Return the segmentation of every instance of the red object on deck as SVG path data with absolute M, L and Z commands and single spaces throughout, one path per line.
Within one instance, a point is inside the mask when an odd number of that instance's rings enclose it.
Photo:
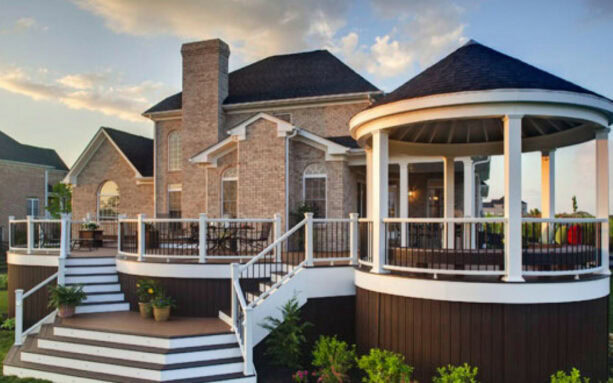
M 569 229 L 567 235 L 567 240 L 568 244 L 574 245 L 578 245 L 582 243 L 582 230 L 580 226 L 578 225 L 572 225 Z

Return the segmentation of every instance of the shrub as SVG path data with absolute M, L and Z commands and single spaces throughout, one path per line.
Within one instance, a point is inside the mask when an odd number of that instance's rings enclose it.
M 1 329 L 11 331 L 15 329 L 15 318 L 8 318 L 4 320 L 0 326 Z
M 316 379 L 316 375 L 314 372 L 310 374 L 308 370 L 300 370 L 293 374 L 292 377 L 293 382 L 298 383 L 307 383 L 311 382 L 310 378 L 311 376 L 315 379 Z
M 169 307 L 173 308 L 176 307 L 174 299 L 168 295 L 166 295 L 165 291 L 164 291 L 160 289 L 155 297 L 151 299 L 151 303 L 153 307 L 158 308 L 164 308 Z
M 49 288 L 50 296 L 48 304 L 50 308 L 60 308 L 60 306 L 78 306 L 86 297 L 83 287 L 79 285 L 75 286 L 64 286 L 59 285 L 55 286 L 50 286 Z
M 0 376 L 0 383 L 52 383 L 51 381 L 33 378 L 22 378 L 15 376 Z
M 461 366 L 457 366 L 449 365 L 445 367 L 437 368 L 439 376 L 433 377 L 433 383 L 478 383 L 477 376 L 478 371 L 477 367 L 473 368 L 466 363 Z
M 270 316 L 266 317 L 260 326 L 270 331 L 265 343 L 266 347 L 265 355 L 270 357 L 271 363 L 276 366 L 285 367 L 293 369 L 300 369 L 302 366 L 303 348 L 306 340 L 304 333 L 306 328 L 312 325 L 307 322 L 302 322 L 301 317 L 300 310 L 297 299 L 294 297 L 284 304 L 281 308 L 281 320 Z
M 410 378 L 414 368 L 404 363 L 404 356 L 390 351 L 373 348 L 368 355 L 364 355 L 358 359 L 358 367 L 366 373 L 367 377 L 363 378 L 363 382 L 368 383 L 406 383 L 410 382 Z
M 313 352 L 313 365 L 319 368 L 318 375 L 322 383 L 338 383 L 347 381 L 348 377 L 347 374 L 351 369 L 356 358 L 355 345 L 350 347 L 346 342 L 337 340 L 336 336 L 332 337 L 322 336 L 316 342 Z
M 0 290 L 6 290 L 8 286 L 8 274 L 0 274 Z
M 565 371 L 559 370 L 555 374 L 551 375 L 550 380 L 551 383 L 589 383 L 589 378 L 582 378 L 579 370 L 573 367 L 568 375 Z
M 136 286 L 136 292 L 140 303 L 145 303 L 149 302 L 161 291 L 157 282 L 151 279 L 142 279 L 137 281 Z

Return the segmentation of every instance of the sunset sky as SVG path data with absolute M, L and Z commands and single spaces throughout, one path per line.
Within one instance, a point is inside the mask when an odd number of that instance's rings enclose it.
M 139 115 L 151 105 L 181 88 L 181 66 L 180 45 L 184 42 L 218 37 L 226 41 L 231 47 L 230 70 L 270 55 L 326 48 L 336 55 L 381 89 L 391 91 L 471 38 L 613 99 L 613 0 L 510 1 L 464 0 L 371 0 L 357 1 L 337 0 L 293 1 L 235 0 L 187 1 L 56 0 L 24 1 L 0 0 L 0 129 L 21 142 L 56 149 L 67 164 L 71 165 L 100 126 L 108 126 L 151 137 L 153 123 Z M 594 141 L 557 151 L 557 211 L 571 211 L 571 196 L 576 193 L 580 209 L 594 213 Z M 540 153 L 524 154 L 523 198 L 531 208 L 540 207 Z M 503 188 L 503 159 L 494 156 L 491 170 L 490 197 L 501 197 Z

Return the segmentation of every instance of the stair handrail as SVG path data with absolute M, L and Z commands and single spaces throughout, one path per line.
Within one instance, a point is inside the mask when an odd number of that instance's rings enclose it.
M 71 223 L 70 218 L 71 214 L 61 214 L 60 253 L 58 257 L 58 271 L 53 274 L 26 292 L 22 289 L 15 289 L 15 340 L 14 345 L 21 346 L 25 337 L 27 336 L 56 315 L 57 308 L 26 330 L 23 329 L 23 306 L 24 300 L 48 284 L 57 279 L 57 284 L 63 286 L 65 283 L 65 269 L 67 254 L 70 248 L 69 243 L 69 232 Z

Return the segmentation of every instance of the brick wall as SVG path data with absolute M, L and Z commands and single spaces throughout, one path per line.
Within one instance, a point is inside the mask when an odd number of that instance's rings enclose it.
M 56 183 L 64 177 L 67 172 L 49 169 L 34 165 L 4 162 L 0 162 L 0 180 L 2 180 L 0 187 L 0 225 L 3 237 L 0 240 L 8 240 L 8 216 L 14 216 L 18 219 L 25 218 L 27 211 L 27 198 L 39 198 L 39 215 L 45 216 L 45 170 L 48 170 L 48 184 L 52 185 Z
M 210 217 L 221 217 L 221 178 L 226 170 L 232 167 L 237 166 L 238 162 L 238 150 L 235 150 L 218 159 L 217 163 L 217 167 L 211 167 L 206 169 L 206 189 L 207 193 L 206 198 L 206 211 Z M 239 189 L 241 186 L 241 180 L 239 174 L 239 183 L 238 181 Z M 239 208 L 239 216 L 244 217 L 248 217 L 241 214 L 240 207 Z
M 182 119 L 174 119 L 159 121 L 155 123 L 156 167 L 155 171 L 156 193 L 156 208 L 158 214 L 168 214 L 168 185 L 173 184 L 182 184 L 183 178 L 182 170 L 169 172 L 168 169 L 168 135 L 174 131 L 180 131 L 182 127 Z M 186 156 L 184 149 L 183 151 L 184 156 Z
M 77 184 L 73 189 L 73 218 L 78 219 L 84 218 L 88 212 L 95 216 L 97 211 L 97 194 L 102 184 L 108 180 L 112 180 L 118 185 L 120 194 L 119 213 L 133 217 L 140 213 L 153 216 L 153 184 L 137 185 L 135 179 L 135 173 L 126 161 L 108 140 L 105 140 L 79 175 L 77 180 Z

